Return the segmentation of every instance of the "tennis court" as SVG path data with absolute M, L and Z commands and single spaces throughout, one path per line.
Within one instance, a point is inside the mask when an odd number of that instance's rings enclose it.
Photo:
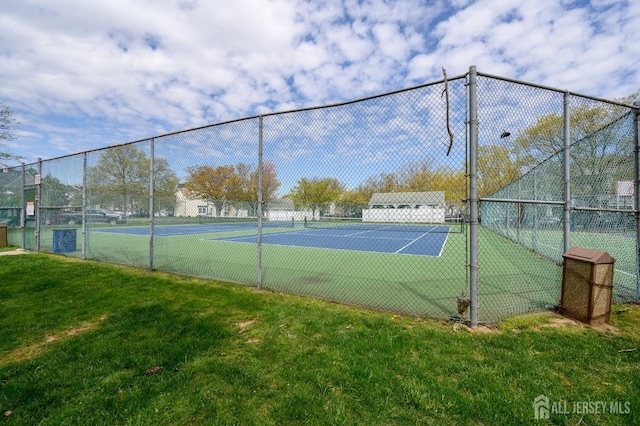
M 154 226 L 154 237 L 171 237 L 208 234 L 242 232 L 256 232 L 256 224 L 251 222 L 246 222 L 242 223 L 197 224 L 169 225 L 158 225 Z M 119 227 L 107 228 L 103 227 L 91 229 L 96 232 L 145 236 L 149 236 L 149 226 L 130 226 L 126 227 Z M 293 224 L 289 223 L 271 223 L 264 228 L 291 228 Z
M 392 226 L 380 226 L 366 229 L 319 228 L 263 234 L 262 244 L 273 245 L 316 248 L 336 250 L 401 254 L 408 255 L 441 256 L 448 234 L 448 227 L 442 226 L 433 226 L 426 230 L 416 231 L 395 231 Z M 252 235 L 215 238 L 210 239 L 242 243 L 257 243 L 257 236 Z
M 450 230 L 450 226 L 417 224 L 413 225 L 352 223 L 348 225 L 314 224 L 299 224 L 295 225 L 291 222 L 267 222 L 263 224 L 265 231 L 262 237 L 262 244 L 272 245 L 354 251 L 426 256 L 441 256 Z M 154 237 L 172 237 L 194 235 L 223 234 L 205 240 L 257 244 L 257 228 L 254 222 L 240 223 L 196 224 L 158 226 L 154 228 Z M 133 227 L 103 228 L 94 229 L 98 232 L 145 236 L 149 235 L 149 227 Z

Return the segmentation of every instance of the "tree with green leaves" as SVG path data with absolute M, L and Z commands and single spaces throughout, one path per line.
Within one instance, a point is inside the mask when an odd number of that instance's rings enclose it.
M 95 166 L 89 167 L 87 171 L 88 183 L 88 195 L 91 205 L 98 204 L 118 208 L 124 211 L 132 211 L 147 210 L 149 203 L 150 181 L 150 160 L 142 150 L 138 149 L 135 144 L 117 146 L 104 150 Z M 163 158 L 155 158 L 154 163 L 154 199 L 166 204 L 166 207 L 172 209 L 175 202 L 175 192 L 178 182 L 178 178 L 170 167 L 168 161 Z M 158 202 L 155 209 L 159 209 Z
M 504 146 L 494 145 L 487 146 L 478 146 L 478 193 L 480 197 L 488 196 L 512 182 L 520 177 L 520 171 L 508 148 Z
M 319 178 L 315 177 L 311 179 L 301 178 L 293 188 L 288 196 L 294 203 L 297 208 L 308 208 L 312 210 L 312 217 L 315 218 L 317 210 L 321 214 L 328 209 L 330 203 L 338 200 L 340 196 L 344 191 L 344 186 L 336 178 Z
M 615 187 L 615 181 L 628 174 L 633 167 L 632 158 L 633 146 L 629 123 L 632 119 L 627 109 L 616 105 L 594 104 L 584 104 L 573 108 L 569 118 L 572 144 L 571 151 L 571 164 L 572 190 L 575 194 L 592 195 L 611 193 Z M 555 160 L 559 165 L 564 143 L 564 121 L 562 115 L 553 113 L 540 117 L 533 125 L 520 132 L 514 140 L 509 156 L 500 155 L 505 160 L 509 157 L 511 161 L 494 160 L 493 175 L 511 174 L 514 161 L 519 174 L 523 174 L 537 165 Z M 479 168 L 481 168 L 482 152 L 479 152 Z
M 42 180 L 41 207 L 55 207 L 59 208 L 69 206 L 70 196 L 67 185 L 65 184 L 57 178 L 51 175 L 46 175 Z

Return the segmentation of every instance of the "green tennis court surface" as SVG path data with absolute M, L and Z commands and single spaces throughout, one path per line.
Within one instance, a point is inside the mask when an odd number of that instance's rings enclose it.
M 438 234 L 446 239 L 438 256 L 396 254 L 391 252 L 342 250 L 305 246 L 262 244 L 262 285 L 266 288 L 378 309 L 420 316 L 468 318 L 468 311 L 461 315 L 457 312 L 457 297 L 468 293 L 466 246 L 467 232 L 451 232 Z M 527 249 L 489 231 L 481 228 L 480 272 L 480 317 L 482 321 L 495 321 L 507 315 L 541 309 L 558 303 L 561 285 L 561 267 L 545 258 L 537 256 Z M 153 268 L 182 274 L 220 279 L 256 286 L 258 273 L 257 248 L 254 229 L 210 228 L 204 234 L 168 234 L 166 238 L 155 238 L 153 245 Z M 131 226 L 90 228 L 87 234 L 87 258 L 146 268 L 150 266 L 150 243 L 148 234 L 121 232 Z M 308 232 L 332 233 L 335 229 L 315 229 L 266 227 L 263 237 L 267 242 L 271 234 L 291 235 Z M 52 251 L 52 231 L 44 230 L 42 242 L 43 250 Z M 66 255 L 80 258 L 81 236 L 78 231 L 78 251 Z M 245 236 L 249 241 L 238 243 L 232 239 Z

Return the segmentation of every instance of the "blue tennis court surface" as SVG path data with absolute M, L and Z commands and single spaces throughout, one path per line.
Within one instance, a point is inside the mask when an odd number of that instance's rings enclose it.
M 429 229 L 418 232 L 395 232 L 385 228 L 361 230 L 333 228 L 323 229 L 307 229 L 263 234 L 262 239 L 263 244 L 287 246 L 321 248 L 325 249 L 388 253 L 429 256 L 440 256 L 444 247 L 449 231 L 449 226 L 435 226 Z M 214 241 L 225 241 L 257 244 L 257 235 L 240 236 L 213 238 L 208 239 Z
M 450 228 L 449 226 L 422 226 L 403 229 L 396 226 L 373 225 L 362 230 L 357 227 L 311 228 L 297 227 L 287 230 L 270 229 L 262 235 L 262 244 L 283 246 L 321 248 L 325 249 L 430 256 L 441 256 Z M 171 237 L 223 233 L 240 233 L 243 234 L 216 238 L 205 238 L 209 241 L 222 241 L 257 244 L 256 224 L 248 223 L 239 224 L 210 224 L 204 225 L 196 224 L 161 226 L 154 227 L 154 237 Z M 96 228 L 91 232 L 145 236 L 149 236 L 149 226 L 134 226 L 130 227 Z
M 158 226 L 154 226 L 154 236 L 159 237 L 166 237 L 218 233 L 241 231 L 250 231 L 258 229 L 255 223 L 242 223 L 240 224 L 209 224 L 203 225 L 197 224 Z M 149 226 L 130 226 L 132 227 L 96 228 L 91 231 L 96 232 L 112 233 L 134 235 L 145 236 L 149 236 Z

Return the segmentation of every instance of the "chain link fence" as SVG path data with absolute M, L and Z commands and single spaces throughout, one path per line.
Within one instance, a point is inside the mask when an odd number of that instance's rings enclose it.
M 498 298 L 486 298 L 487 290 L 481 290 L 481 298 L 488 299 L 482 308 L 496 311 L 496 317 L 558 305 L 561 288 L 563 254 L 571 245 L 609 252 L 616 260 L 614 275 L 614 301 L 620 303 L 638 301 L 639 295 L 636 214 L 633 190 L 637 147 L 637 111 L 619 104 L 575 95 L 557 90 L 481 75 L 479 85 L 479 104 L 480 126 L 478 171 L 481 202 L 482 232 L 480 238 L 480 258 L 484 260 L 480 277 L 482 288 L 501 293 L 504 298 L 502 307 Z M 492 262 L 511 265 L 507 274 Z M 486 161 L 482 160 L 485 154 L 492 154 Z M 621 186 L 626 191 L 622 197 Z
M 564 136 L 566 93 L 479 74 L 471 97 L 470 84 L 470 74 L 396 92 L 340 104 L 246 118 L 3 170 L 0 219 L 9 225 L 9 244 L 70 256 L 216 279 L 410 315 L 492 322 L 513 314 L 554 307 L 560 298 L 562 254 L 565 248 Z M 627 194 L 634 188 L 634 155 L 637 138 L 633 111 L 620 105 L 571 95 L 571 184 L 570 235 L 576 245 L 609 251 L 616 259 L 616 300 L 637 301 L 637 239 L 634 197 Z M 474 116 L 477 112 L 477 151 L 473 140 Z M 475 155 L 476 174 L 470 167 L 469 155 Z

